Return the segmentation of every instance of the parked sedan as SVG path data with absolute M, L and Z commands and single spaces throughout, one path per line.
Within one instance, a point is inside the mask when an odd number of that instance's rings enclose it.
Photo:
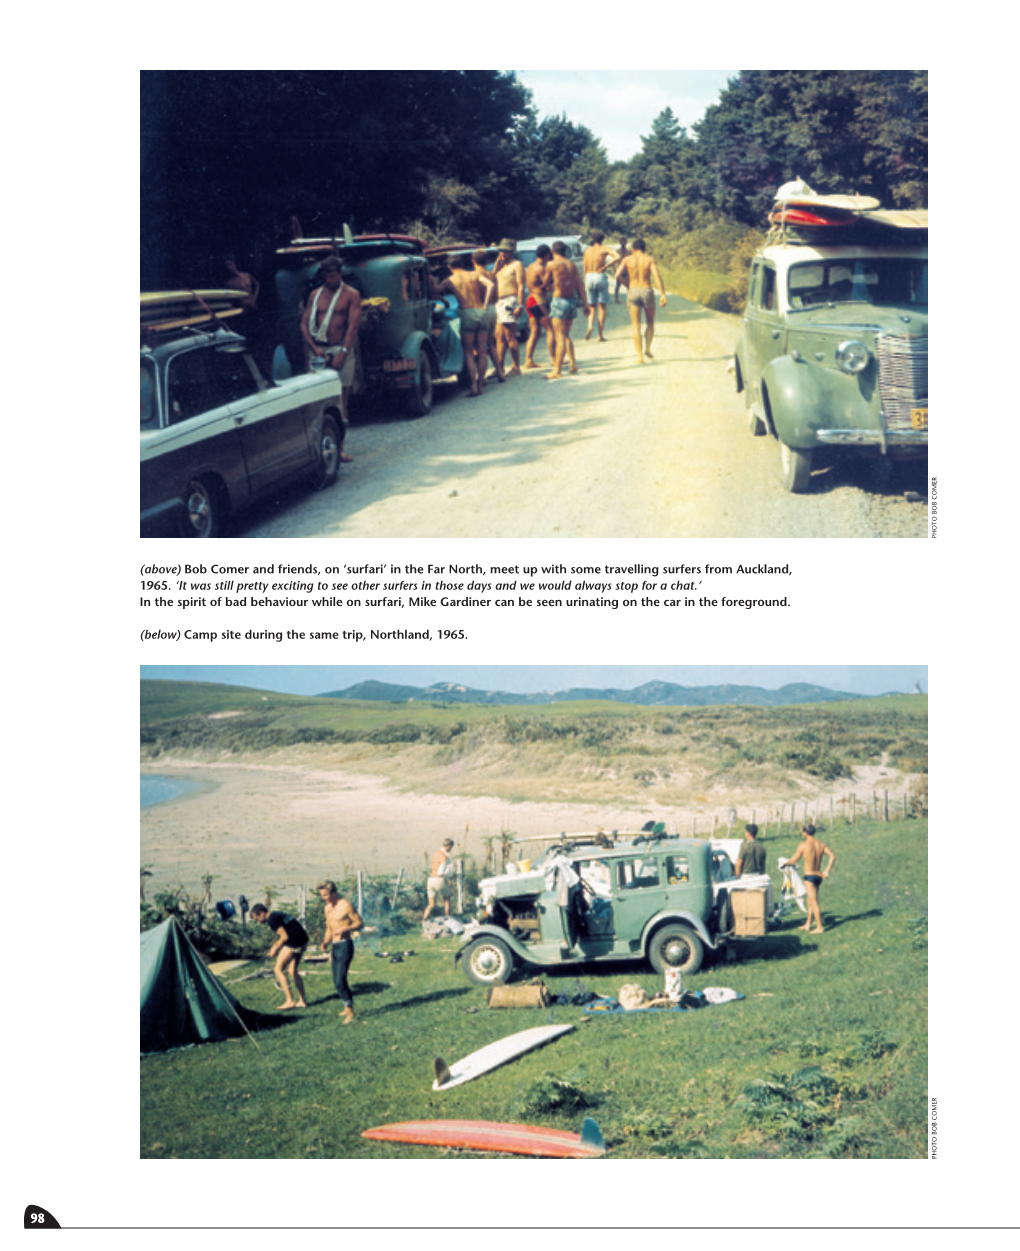
M 750 433 L 773 436 L 778 441 L 780 478 L 786 489 L 797 493 L 809 489 L 814 458 L 820 450 L 829 447 L 889 458 L 926 456 L 928 438 L 928 334 L 926 230 L 885 228 L 861 223 L 837 243 L 790 240 L 766 247 L 753 261 L 748 301 L 735 358 L 736 386 L 746 397 Z
M 332 370 L 297 376 L 276 384 L 266 381 L 241 336 L 222 328 L 184 333 L 141 348 L 140 399 L 141 533 L 207 538 L 221 534 L 229 513 L 286 484 L 305 477 L 316 490 L 329 486 L 337 479 L 343 439 L 339 376 Z

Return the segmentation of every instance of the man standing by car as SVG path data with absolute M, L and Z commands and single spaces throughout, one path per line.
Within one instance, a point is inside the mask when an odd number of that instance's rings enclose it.
M 820 910 L 819 893 L 822 880 L 827 878 L 835 862 L 835 853 L 817 838 L 815 827 L 810 824 L 803 828 L 804 839 L 799 845 L 793 857 L 781 863 L 792 866 L 803 858 L 804 871 L 803 875 L 807 893 L 807 903 L 808 915 L 807 922 L 800 928 L 808 932 L 823 932 L 822 916 Z M 829 858 L 828 863 L 823 871 L 822 862 L 825 857 Z M 812 931 L 813 920 L 816 927 Z
M 505 237 L 499 244 L 499 250 L 492 272 L 497 282 L 495 347 L 498 358 L 498 371 L 502 371 L 506 352 L 509 347 L 513 364 L 510 373 L 520 374 L 520 361 L 518 337 L 518 322 L 525 298 L 525 273 L 523 265 L 516 257 L 516 241 Z
M 594 326 L 597 310 L 598 328 L 598 341 L 603 342 L 607 306 L 609 298 L 609 288 L 607 268 L 620 258 L 617 253 L 604 246 L 604 234 L 600 231 L 593 231 L 591 236 L 592 242 L 585 251 L 583 265 L 586 296 L 590 306 L 588 316 L 588 328 L 584 339 L 590 339 Z
M 553 258 L 547 269 L 552 283 L 551 289 L 550 312 L 555 338 L 555 355 L 552 371 L 546 376 L 550 379 L 559 379 L 562 375 L 562 367 L 565 358 L 569 360 L 570 374 L 578 373 L 573 345 L 570 335 L 573 322 L 580 306 L 588 315 L 589 309 L 582 279 L 575 263 L 568 258 L 566 244 L 558 239 L 552 246 Z
M 548 265 L 552 258 L 551 249 L 545 244 L 540 244 L 536 250 L 536 259 L 526 271 L 526 280 L 528 293 L 526 306 L 529 317 L 530 330 L 525 353 L 525 368 L 539 368 L 534 361 L 534 352 L 540 333 L 544 331 L 551 361 L 554 357 L 554 338 L 549 313 L 548 304 L 552 281 L 548 274 Z
M 349 391 L 354 379 L 356 350 L 361 312 L 361 296 L 353 287 L 344 283 L 342 264 L 337 256 L 329 256 L 320 265 L 323 285 L 311 294 L 301 320 L 301 332 L 306 344 L 306 353 L 310 369 L 329 367 L 338 371 L 341 381 L 341 408 L 343 420 L 340 455 L 341 462 L 349 462 L 352 458 L 343 453 L 343 441 L 349 421 Z
M 453 839 L 447 838 L 433 856 L 427 881 L 427 905 L 423 915 L 423 921 L 428 920 L 441 897 L 443 902 L 445 914 L 448 918 L 451 908 L 449 890 L 450 878 L 453 868 L 452 851 L 454 847 Z
M 752 822 L 745 826 L 745 840 L 740 849 L 736 864 L 736 875 L 738 879 L 745 873 L 752 875 L 760 875 L 766 873 L 766 852 L 764 847 L 757 842 L 758 826 Z
M 338 893 L 335 881 L 327 880 L 319 884 L 317 890 L 324 904 L 325 931 L 321 948 L 324 952 L 331 946 L 331 968 L 334 984 L 343 1007 L 342 1024 L 349 1024 L 354 1021 L 353 998 L 348 982 L 347 975 L 353 956 L 353 934 L 364 927 L 362 918 L 350 902 Z

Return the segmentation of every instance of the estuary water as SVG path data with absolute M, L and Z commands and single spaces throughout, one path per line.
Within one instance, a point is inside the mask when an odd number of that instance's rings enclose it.
M 196 789 L 198 783 L 183 779 L 148 774 L 140 776 L 140 808 L 143 809 L 173 800 Z

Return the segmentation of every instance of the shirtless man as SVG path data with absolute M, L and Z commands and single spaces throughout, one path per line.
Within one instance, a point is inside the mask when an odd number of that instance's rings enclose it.
M 354 1022 L 353 998 L 347 979 L 347 974 L 353 955 L 353 934 L 363 928 L 363 921 L 355 908 L 338 893 L 335 882 L 327 879 L 316 888 L 324 904 L 325 930 L 321 949 L 324 953 L 331 944 L 331 968 L 334 984 L 339 998 L 344 1007 L 341 1020 L 344 1025 Z
M 422 920 L 427 921 L 441 897 L 443 901 L 445 916 L 450 916 L 451 905 L 448 887 L 453 865 L 451 853 L 454 847 L 454 839 L 447 838 L 433 856 L 427 881 L 427 904 Z
M 247 297 L 242 306 L 246 313 L 256 308 L 260 287 L 256 278 L 249 274 L 240 270 L 233 255 L 228 254 L 224 259 L 224 263 L 228 276 L 225 282 L 225 288 L 246 293 Z
M 305 343 L 309 369 L 325 366 L 337 370 L 342 384 L 341 397 L 342 422 L 340 460 L 349 464 L 352 458 L 343 452 L 343 442 L 349 422 L 349 390 L 353 383 L 355 368 L 355 353 L 361 316 L 361 296 L 353 287 L 344 284 L 342 264 L 338 257 L 329 256 L 320 265 L 323 285 L 311 293 L 299 326 Z
M 819 901 L 819 890 L 823 879 L 828 877 L 836 858 L 834 853 L 816 837 L 815 826 L 808 824 L 803 829 L 804 839 L 799 845 L 793 857 L 784 862 L 788 865 L 793 865 L 803 858 L 803 876 L 806 886 L 808 915 L 807 922 L 800 928 L 808 932 L 823 932 L 822 918 Z M 822 870 L 822 862 L 825 856 L 829 857 L 828 864 Z M 812 931 L 812 920 L 817 928 Z
M 499 370 L 502 370 L 506 352 L 509 347 L 513 364 L 510 373 L 517 374 L 521 372 L 517 331 L 518 321 L 525 299 L 525 272 L 523 264 L 516 258 L 516 241 L 506 238 L 499 243 L 499 250 L 492 272 L 498 287 L 496 305 L 496 334 L 495 341 Z
M 550 314 L 555 338 L 555 354 L 552 371 L 546 375 L 550 379 L 561 379 L 564 358 L 569 359 L 571 375 L 578 373 L 573 343 L 570 337 L 571 328 L 580 305 L 588 315 L 589 307 L 582 278 L 574 262 L 568 258 L 566 244 L 562 241 L 556 241 L 552 246 L 553 258 L 547 269 L 551 282 Z
M 621 279 L 619 271 L 617 268 L 614 283 L 614 302 L 619 304 L 619 293 L 622 284 L 626 292 L 626 281 Z M 626 238 L 621 238 L 617 250 L 618 257 L 621 261 L 630 254 Z
M 536 259 L 526 271 L 526 280 L 528 292 L 526 306 L 529 317 L 530 330 L 525 353 L 525 368 L 539 368 L 534 361 L 534 351 L 542 330 L 545 334 L 551 361 L 554 356 L 554 337 L 549 312 L 548 304 L 552 281 L 548 274 L 548 264 L 552 257 L 552 252 L 548 245 L 540 244 L 536 250 Z
M 285 1001 L 278 1010 L 283 1011 L 295 1008 L 307 1008 L 303 982 L 298 967 L 309 942 L 309 936 L 299 921 L 287 914 L 277 911 L 270 912 L 263 903 L 256 903 L 251 910 L 253 921 L 266 924 L 277 933 L 277 939 L 266 953 L 269 959 L 276 958 L 274 973 L 277 982 L 285 997 Z M 298 993 L 296 1000 L 292 994 L 287 978 L 288 972 Z
M 474 266 L 472 257 L 461 254 L 450 257 L 451 274 L 437 287 L 440 292 L 449 291 L 456 295 L 460 308 L 461 335 L 472 397 L 483 394 L 486 371 L 488 328 L 488 309 L 495 297 L 496 283 L 486 272 Z
M 609 296 L 608 267 L 620 259 L 619 254 L 604 246 L 604 234 L 600 231 L 593 231 L 591 236 L 592 242 L 585 251 L 583 265 L 586 296 L 590 307 L 588 315 L 588 328 L 584 339 L 590 339 L 594 326 L 597 308 L 598 330 L 598 342 L 604 342 L 604 329 Z
M 644 240 L 639 238 L 633 241 L 633 251 L 620 262 L 617 272 L 619 278 L 628 288 L 627 300 L 632 324 L 633 340 L 639 363 L 644 363 L 645 358 L 653 359 L 650 349 L 654 335 L 655 317 L 655 302 L 652 284 L 657 285 L 660 291 L 662 308 L 666 306 L 667 299 L 664 284 L 655 261 L 645 250 Z M 642 345 L 641 312 L 645 313 L 646 325 Z

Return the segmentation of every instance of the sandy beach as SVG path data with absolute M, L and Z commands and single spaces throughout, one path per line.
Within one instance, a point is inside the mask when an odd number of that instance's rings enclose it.
M 145 888 L 148 898 L 163 887 L 182 885 L 199 895 L 203 875 L 214 874 L 213 896 L 259 895 L 267 884 L 284 890 L 301 883 L 311 885 L 325 877 L 348 877 L 355 872 L 424 874 L 425 860 L 446 836 L 455 838 L 458 853 L 471 853 L 480 861 L 485 853 L 484 839 L 511 829 L 518 838 L 549 836 L 564 831 L 634 828 L 635 821 L 674 818 L 676 810 L 607 809 L 604 805 L 509 803 L 496 797 L 465 797 L 402 793 L 375 776 L 300 768 L 162 762 L 142 767 L 140 772 L 187 779 L 200 785 L 196 791 L 141 811 L 141 864 L 153 872 Z
M 637 830 L 648 820 L 664 820 L 670 830 L 709 836 L 716 821 L 724 834 L 728 811 L 724 801 L 711 812 L 653 803 L 630 804 L 509 802 L 496 796 L 453 796 L 402 792 L 377 776 L 297 765 L 222 764 L 163 760 L 142 765 L 140 772 L 189 780 L 197 788 L 175 800 L 141 810 L 140 863 L 153 874 L 145 886 L 148 899 L 161 889 L 183 885 L 192 895 L 202 894 L 202 877 L 213 874 L 213 897 L 260 896 L 267 885 L 292 899 L 299 884 L 313 885 L 324 877 L 349 880 L 356 872 L 394 874 L 402 868 L 409 880 L 424 880 L 426 859 L 445 837 L 454 837 L 458 854 L 470 854 L 481 864 L 486 854 L 485 841 L 508 829 L 520 840 L 591 830 Z M 901 796 L 908 780 L 891 769 L 863 768 L 834 795 L 857 787 L 862 796 L 873 786 L 888 786 L 891 798 Z M 751 820 L 752 811 L 742 805 L 736 822 Z M 766 801 L 753 815 L 762 823 Z M 829 800 L 824 799 L 818 815 L 824 819 Z

